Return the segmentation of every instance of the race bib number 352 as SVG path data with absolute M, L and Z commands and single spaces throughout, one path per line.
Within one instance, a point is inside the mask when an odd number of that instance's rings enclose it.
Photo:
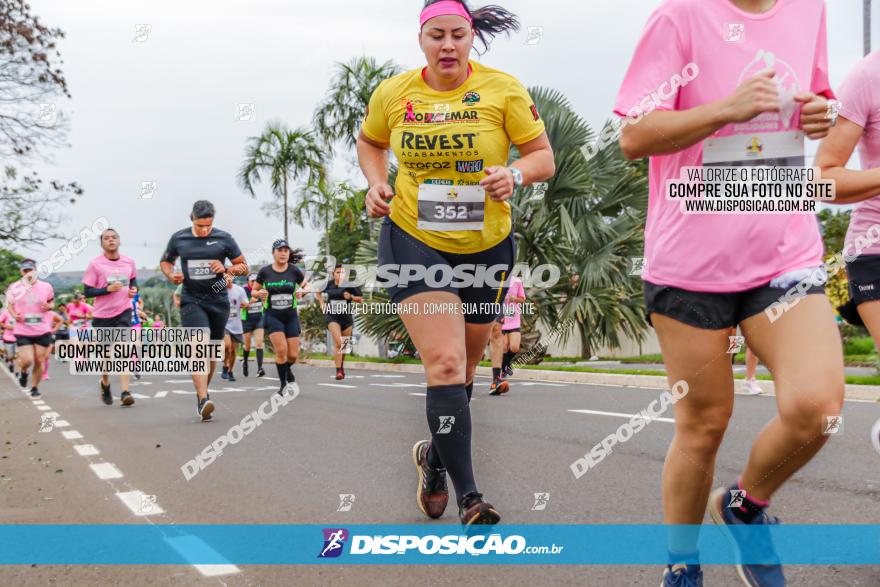
M 418 201 L 418 218 L 417 227 L 424 230 L 447 231 L 469 231 L 482 230 L 484 222 L 485 208 L 485 190 L 480 186 L 455 186 L 428 184 L 421 184 L 419 188 Z

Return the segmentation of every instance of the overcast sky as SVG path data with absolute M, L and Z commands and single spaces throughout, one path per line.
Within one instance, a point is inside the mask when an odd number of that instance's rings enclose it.
M 58 103 L 71 120 L 70 148 L 56 152 L 47 174 L 64 181 L 78 180 L 86 190 L 85 198 L 67 210 L 71 221 L 66 232 L 72 235 L 104 215 L 122 236 L 124 251 L 141 266 L 155 267 L 170 233 L 187 225 L 189 208 L 195 199 L 208 198 L 219 208 L 215 225 L 232 233 L 246 251 L 261 247 L 270 236 L 281 233 L 281 220 L 264 216 L 259 205 L 271 198 L 267 186 L 259 189 L 256 202 L 238 188 L 235 179 L 247 137 L 258 134 L 269 119 L 281 119 L 292 127 L 309 124 L 315 106 L 325 94 L 334 63 L 360 55 L 393 60 L 409 69 L 425 62 L 417 44 L 418 16 L 422 3 L 417 0 L 384 0 L 380 2 L 279 0 L 275 1 L 179 0 L 103 1 L 31 0 L 32 9 L 47 25 L 61 27 L 68 35 L 61 45 L 64 69 L 73 98 Z M 539 85 L 559 89 L 589 122 L 598 127 L 609 115 L 615 95 L 641 30 L 657 0 L 543 0 L 494 0 L 470 4 L 499 3 L 518 15 L 524 27 L 543 27 L 543 36 L 536 45 L 527 45 L 525 30 L 509 39 L 499 38 L 481 61 L 517 76 L 527 86 Z M 861 0 L 828 0 L 828 26 L 832 83 L 836 86 L 862 54 Z M 291 243 L 315 254 L 319 236 L 314 230 L 291 227 Z M 96 242 L 60 270 L 82 270 L 99 250 Z M 255 105 L 255 114 L 249 122 L 237 120 L 239 104 Z M 158 188 L 152 200 L 139 197 L 144 181 L 157 181 Z M 61 242 L 26 252 L 46 259 Z M 147 39 L 135 42 L 137 24 L 150 25 Z M 361 178 L 349 166 L 339 164 L 336 175 Z M 875 25 L 880 18 L 875 1 Z

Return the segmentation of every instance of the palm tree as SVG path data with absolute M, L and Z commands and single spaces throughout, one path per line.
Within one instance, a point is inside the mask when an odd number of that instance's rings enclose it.
M 240 186 L 255 198 L 254 185 L 260 182 L 262 173 L 268 173 L 273 194 L 280 200 L 283 207 L 284 225 L 284 237 L 288 240 L 289 210 L 289 185 L 304 176 L 310 183 L 316 180 L 325 163 L 324 151 L 319 145 L 314 133 L 304 128 L 290 130 L 281 122 L 273 121 L 268 123 L 262 135 L 249 138 L 245 153 L 245 158 L 238 175 Z
M 616 143 L 609 145 L 588 161 L 581 152 L 581 147 L 596 138 L 588 124 L 573 109 L 569 101 L 558 91 L 533 87 L 530 91 L 545 123 L 556 161 L 556 175 L 548 182 L 542 198 L 535 198 L 535 186 L 517 192 L 512 200 L 518 249 L 518 261 L 533 267 L 548 263 L 559 267 L 563 277 L 554 287 L 528 293 L 538 313 L 526 323 L 563 324 L 573 320 L 573 330 L 562 334 L 562 340 L 575 333 L 579 336 L 582 354 L 589 357 L 599 345 L 619 346 L 623 337 L 638 340 L 643 338 L 647 327 L 644 317 L 641 279 L 630 274 L 634 258 L 642 256 L 647 197 L 647 168 L 644 161 L 630 162 L 623 157 Z M 511 159 L 519 158 L 514 147 Z
M 313 128 L 327 145 L 341 141 L 347 149 L 353 149 L 356 143 L 357 134 L 371 96 L 374 91 L 382 81 L 401 72 L 401 68 L 390 60 L 380 65 L 373 57 L 357 57 L 346 63 L 336 63 L 335 67 L 336 73 L 330 85 L 326 98 L 316 108 L 313 119 Z
M 293 211 L 294 219 L 298 225 L 304 226 L 307 221 L 315 229 L 324 228 L 325 249 L 329 255 L 330 247 L 330 228 L 332 223 L 339 215 L 360 217 L 358 206 L 363 207 L 363 197 L 357 198 L 357 190 L 345 182 L 333 183 L 324 168 L 320 168 L 315 181 L 309 182 L 302 186 L 302 198 Z
M 623 157 L 616 144 L 607 146 L 588 162 L 583 156 L 580 148 L 595 137 L 588 124 L 575 112 L 566 98 L 555 90 L 532 88 L 530 93 L 543 117 L 555 157 L 556 175 L 547 184 L 542 197 L 536 197 L 538 188 L 534 186 L 518 191 L 511 200 L 517 246 L 517 260 L 533 268 L 546 263 L 560 268 L 563 278 L 552 288 L 527 291 L 530 301 L 535 303 L 537 315 L 525 318 L 527 326 L 572 324 L 568 331 L 559 333 L 563 341 L 575 333 L 579 336 L 582 352 L 588 357 L 599 345 L 620 346 L 622 336 L 637 340 L 643 338 L 647 327 L 644 317 L 641 279 L 630 275 L 632 259 L 643 254 L 643 234 L 647 201 L 647 169 L 644 162 L 630 162 Z M 366 334 L 379 338 L 409 341 L 398 315 L 365 314 L 358 317 L 359 325 Z M 356 257 L 356 264 L 377 264 L 378 223 L 374 224 L 370 239 L 361 242 Z M 385 292 L 375 292 L 374 301 L 386 301 Z M 519 155 L 514 147 L 510 156 L 514 161 Z

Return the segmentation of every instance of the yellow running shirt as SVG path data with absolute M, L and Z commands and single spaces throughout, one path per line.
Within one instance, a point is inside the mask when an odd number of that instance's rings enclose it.
M 470 60 L 472 71 L 465 83 L 455 90 L 441 92 L 431 89 L 423 79 L 421 68 L 400 74 L 382 82 L 372 95 L 362 129 L 365 136 L 375 143 L 391 146 L 399 165 L 390 217 L 404 231 L 435 249 L 452 253 L 471 253 L 486 250 L 500 243 L 511 231 L 510 205 L 485 196 L 485 214 L 482 230 L 423 230 L 418 228 L 418 201 L 420 184 L 434 184 L 456 186 L 476 185 L 486 176 L 484 169 L 494 166 L 507 166 L 510 144 L 520 145 L 539 137 L 544 130 L 544 125 L 532 100 L 523 86 L 512 76 Z

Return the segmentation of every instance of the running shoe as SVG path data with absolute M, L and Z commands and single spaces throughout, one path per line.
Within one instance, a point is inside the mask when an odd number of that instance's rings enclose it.
M 499 378 L 493 382 L 490 386 L 490 394 L 495 396 L 500 395 L 509 391 L 509 383 Z
M 512 367 L 510 366 L 509 366 L 502 370 L 502 379 L 506 379 L 510 377 L 512 377 L 514 372 Z
M 231 382 L 235 382 L 236 380 L 236 379 L 231 371 L 230 371 L 227 376 L 227 380 Z
M 45 372 L 45 370 L 41 378 L 42 381 L 46 381 L 50 379 L 48 372 Z
M 459 515 L 463 526 L 478 525 L 492 525 L 497 524 L 500 520 L 500 514 L 494 509 L 492 505 L 484 501 L 481 493 L 475 492 L 470 492 L 464 496 L 459 505 Z
M 123 391 L 120 397 L 121 403 L 124 406 L 129 406 L 134 405 L 135 401 L 133 397 L 129 391 Z
M 224 366 L 222 369 L 221 379 L 228 380 L 229 376 L 229 374 L 228 369 Z
M 212 413 L 214 410 L 214 403 L 207 397 L 199 401 L 198 406 L 198 415 L 202 417 L 202 421 L 206 421 L 212 419 Z
M 427 462 L 427 456 L 430 446 L 430 440 L 420 440 L 414 445 L 412 454 L 419 478 L 417 493 L 417 503 L 420 510 L 427 516 L 433 519 L 441 518 L 445 510 L 448 502 L 448 493 L 445 469 L 432 469 Z
M 111 388 L 110 384 L 104 385 L 102 381 L 100 384 L 101 390 L 101 397 L 103 402 L 107 405 L 112 405 L 113 401 L 111 392 Z
M 338 380 L 343 380 L 344 378 L 344 373 L 342 369 L 337 369 L 336 372 L 335 379 Z
M 141 378 L 141 376 L 139 372 L 135 372 L 134 375 L 134 376 L 136 380 L 140 380 Z
M 871 433 L 871 437 L 874 447 L 879 454 L 880 452 L 880 419 L 878 419 L 873 426 Z
M 731 501 L 731 489 L 722 487 L 713 491 L 709 500 L 709 513 L 715 523 L 721 527 L 736 549 L 739 562 L 744 559 L 751 560 L 758 556 L 763 559 L 773 560 L 774 564 L 744 564 L 740 562 L 736 564 L 737 573 L 744 584 L 753 587 L 784 587 L 786 583 L 781 564 L 772 542 L 769 526 L 780 524 L 778 518 L 768 515 L 763 511 L 748 525 L 761 527 L 758 531 L 749 534 L 750 542 L 746 544 L 738 539 L 743 534 L 731 532 L 729 527 L 747 524 L 735 516 L 728 505 Z
M 27 383 L 28 373 L 23 371 L 19 374 L 19 383 L 22 388 L 26 388 Z
M 41 393 L 39 391 L 36 387 L 32 387 L 30 391 L 30 395 L 32 398 L 36 398 L 41 397 Z
M 243 361 L 242 366 L 242 370 L 244 378 L 249 376 L 249 366 L 248 361 Z
M 258 370 L 257 375 L 257 377 L 261 377 L 265 376 L 265 372 L 263 368 L 261 366 Z
M 744 383 L 744 390 L 747 395 L 762 395 L 763 391 L 757 381 L 753 379 L 749 380 L 747 379 Z
M 703 574 L 698 565 L 675 564 L 677 565 L 668 565 L 664 571 L 661 587 L 702 587 L 703 583 Z

